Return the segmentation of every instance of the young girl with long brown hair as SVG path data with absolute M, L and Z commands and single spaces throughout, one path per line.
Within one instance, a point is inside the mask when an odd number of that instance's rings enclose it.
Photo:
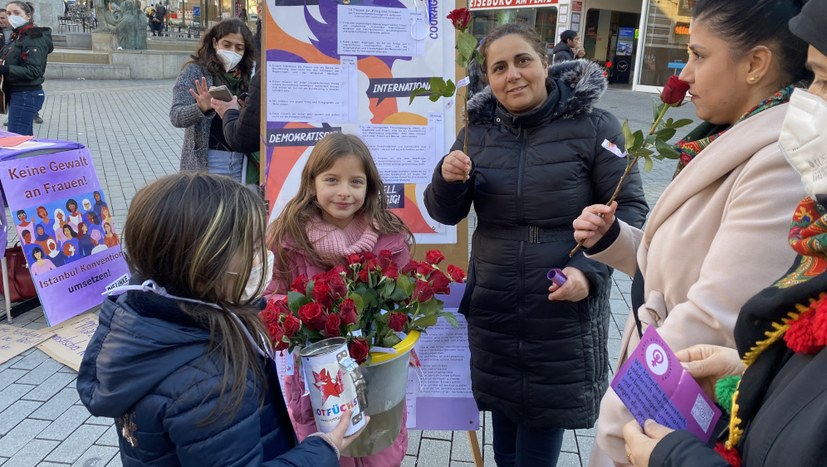
M 401 268 L 409 263 L 412 235 L 401 219 L 388 210 L 380 175 L 366 145 L 357 136 L 335 133 L 322 138 L 315 146 L 302 172 L 298 194 L 290 200 L 268 231 L 268 244 L 275 254 L 274 282 L 269 291 L 275 294 L 286 294 L 291 282 L 301 274 L 309 278 L 344 262 L 346 256 L 353 253 L 391 251 L 395 262 Z M 304 395 L 304 386 L 299 375 L 299 370 L 285 380 L 289 408 L 299 440 L 316 430 L 309 395 Z M 407 430 L 403 419 L 402 428 L 394 443 L 380 453 L 358 460 L 360 467 L 383 467 L 400 465 L 407 449 Z M 342 456 L 341 466 L 357 465 L 355 459 Z

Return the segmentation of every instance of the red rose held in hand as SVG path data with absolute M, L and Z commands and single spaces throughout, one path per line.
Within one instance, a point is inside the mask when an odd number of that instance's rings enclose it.
M 689 89 L 689 84 L 679 79 L 676 75 L 669 76 L 669 78 L 660 95 L 660 99 L 665 103 L 672 106 L 677 106 L 681 105 Z
M 357 363 L 361 364 L 367 360 L 368 352 L 368 345 L 365 340 L 360 338 L 361 339 L 354 339 L 349 345 L 349 352 L 351 356 Z
M 390 315 L 388 325 L 393 331 L 397 332 L 401 332 L 404 328 L 408 321 L 408 316 L 402 313 L 398 312 L 392 312 Z
M 460 8 L 451 11 L 447 17 L 452 23 L 455 29 L 463 31 L 470 25 L 471 17 L 470 11 L 465 8 Z

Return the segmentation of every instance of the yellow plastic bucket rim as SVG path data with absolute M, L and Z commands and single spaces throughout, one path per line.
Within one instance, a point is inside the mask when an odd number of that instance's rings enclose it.
M 396 351 L 396 353 L 384 353 L 382 352 L 370 353 L 370 358 L 368 361 L 368 365 L 377 364 L 387 362 L 399 357 L 409 352 L 414 346 L 420 338 L 420 331 L 412 330 L 405 339 L 400 342 L 393 347 Z

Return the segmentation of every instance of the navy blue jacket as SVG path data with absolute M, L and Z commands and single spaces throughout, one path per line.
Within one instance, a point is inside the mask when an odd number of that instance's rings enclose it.
M 77 379 L 77 387 L 81 400 L 93 415 L 115 418 L 123 466 L 297 466 L 330 467 L 339 466 L 333 448 L 319 437 L 311 437 L 298 445 L 272 364 L 263 360 L 269 378 L 264 385 L 256 384 L 252 371 L 248 373 L 247 394 L 236 413 L 219 417 L 217 422 L 205 425 L 203 421 L 213 412 L 224 372 L 223 363 L 216 355 L 208 353 L 210 333 L 181 311 L 175 301 L 146 292 L 130 292 L 119 297 L 105 300 L 100 315 L 100 324 L 86 349 Z

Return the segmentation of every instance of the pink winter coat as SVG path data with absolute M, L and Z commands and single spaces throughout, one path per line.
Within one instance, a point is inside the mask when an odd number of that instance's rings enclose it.
M 410 251 L 404 234 L 372 235 L 359 235 L 359 229 L 365 230 L 365 223 L 354 221 L 344 230 L 334 229 L 328 224 L 317 222 L 308 226 L 308 235 L 320 253 L 330 254 L 341 253 L 342 263 L 346 254 L 370 251 L 377 255 L 383 250 L 391 251 L 394 261 L 401 269 L 410 261 Z M 312 411 L 309 394 L 305 394 L 304 384 L 300 375 L 299 362 L 294 362 L 295 372 L 285 377 L 285 397 L 287 398 L 288 408 L 299 441 L 318 431 Z M 372 456 L 360 458 L 340 457 L 340 465 L 346 467 L 388 467 L 401 465 L 407 449 L 408 441 L 408 434 L 406 426 L 407 413 L 403 412 L 402 428 L 398 437 L 388 448 Z M 268 297 L 286 294 L 290 282 L 301 273 L 309 278 L 328 269 L 312 264 L 303 251 L 298 249 L 292 242 L 286 241 L 283 247 L 289 251 L 290 280 L 286 282 L 275 277 L 268 290 Z M 327 241 L 327 230 L 331 236 L 346 237 L 349 233 L 359 237 L 358 241 L 342 247 L 341 242 Z M 314 239 L 321 235 L 319 242 Z

